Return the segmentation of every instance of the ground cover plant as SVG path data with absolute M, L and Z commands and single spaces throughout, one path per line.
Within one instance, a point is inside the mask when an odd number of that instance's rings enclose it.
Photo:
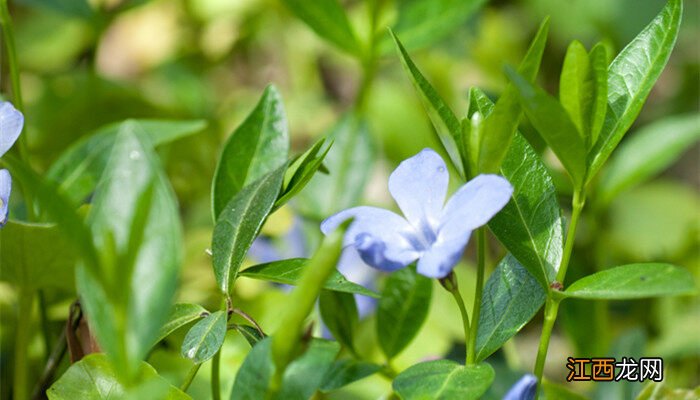
M 2 51 L 0 123 L 0 397 L 4 399 L 376 399 L 692 399 L 700 397 L 700 303 L 698 299 L 699 219 L 697 144 L 700 133 L 698 103 L 697 4 L 677 0 L 632 2 L 482 1 L 338 1 L 106 1 L 0 0 Z

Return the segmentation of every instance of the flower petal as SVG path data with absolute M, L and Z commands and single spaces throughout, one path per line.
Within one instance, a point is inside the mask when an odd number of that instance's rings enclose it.
M 416 249 L 416 234 L 414 229 L 405 219 L 390 211 L 373 207 L 362 206 L 344 210 L 328 218 L 321 223 L 321 229 L 324 234 L 330 233 L 346 220 L 354 218 L 345 234 L 344 245 L 352 245 L 356 248 L 364 262 L 373 267 L 387 271 L 392 271 L 406 266 L 417 259 L 421 253 Z
M 400 163 L 390 176 L 388 186 L 390 192 L 408 221 L 418 230 L 431 229 L 436 232 L 448 188 L 449 176 L 445 163 L 441 157 L 433 150 L 426 148 L 416 155 Z
M 525 374 L 519 381 L 514 384 L 504 397 L 503 400 L 534 400 L 537 382 L 537 380 L 535 376 L 531 374 Z
M 448 275 L 459 261 L 468 242 L 470 234 L 468 234 L 455 237 L 449 240 L 444 240 L 438 239 L 421 257 L 417 265 L 417 272 L 427 277 L 440 279 Z
M 11 177 L 9 173 L 6 169 L 0 170 L 0 228 L 6 224 L 9 213 L 9 198 L 11 190 Z
M 0 157 L 7 152 L 18 138 L 22 130 L 24 119 L 22 113 L 15 109 L 15 107 L 9 102 L 0 102 Z
M 475 229 L 485 224 L 507 204 L 513 192 L 511 184 L 503 177 L 496 175 L 479 175 L 461 187 L 449 200 L 445 206 L 438 231 L 438 240 L 448 241 L 457 237 L 467 236 Z

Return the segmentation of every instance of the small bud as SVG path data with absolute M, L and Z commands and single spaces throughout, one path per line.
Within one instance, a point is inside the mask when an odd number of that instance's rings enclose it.
M 448 275 L 443 278 L 439 279 L 440 284 L 448 291 L 451 292 L 456 291 L 458 288 L 458 283 L 455 275 L 451 270 Z
M 555 281 L 550 284 L 550 288 L 556 291 L 562 291 L 564 288 L 563 284 L 557 281 Z

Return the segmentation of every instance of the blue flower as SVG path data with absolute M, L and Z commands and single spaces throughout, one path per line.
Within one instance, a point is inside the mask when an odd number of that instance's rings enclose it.
M 7 102 L 0 102 L 0 158 L 8 151 L 18 138 L 22 130 L 24 119 L 22 113 L 15 109 L 11 103 Z M 11 177 L 7 170 L 2 169 L 0 172 L 0 227 L 4 226 L 7 221 L 9 210 L 9 198 L 11 190 Z
M 337 228 L 343 221 L 354 218 L 345 235 L 345 246 L 354 246 L 365 263 L 380 270 L 392 271 L 405 267 L 418 259 L 417 272 L 432 278 L 442 278 L 449 274 L 459 260 L 473 230 L 485 224 L 507 204 L 513 191 L 512 185 L 504 178 L 496 175 L 479 175 L 458 189 L 450 199 L 445 203 L 449 177 L 445 163 L 437 153 L 429 149 L 424 149 L 415 156 L 403 161 L 390 176 L 388 185 L 390 193 L 403 213 L 404 217 L 390 211 L 374 207 L 362 206 L 342 211 L 324 220 L 321 225 L 322 233 L 328 234 Z
M 531 374 L 525 374 L 519 381 L 514 384 L 504 397 L 503 400 L 534 400 L 535 396 L 536 388 L 537 384 L 537 380 L 535 376 Z

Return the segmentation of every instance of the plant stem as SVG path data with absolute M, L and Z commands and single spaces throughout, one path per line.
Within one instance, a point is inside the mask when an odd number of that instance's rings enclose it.
M 462 319 L 465 340 L 465 344 L 468 350 L 470 337 L 470 325 L 468 313 L 462 297 L 459 291 L 458 287 L 456 274 L 452 271 L 447 277 L 440 280 L 440 282 L 453 296 L 459 308 Z M 467 349 L 465 356 L 465 363 L 469 356 L 469 353 Z
M 221 349 L 218 350 L 214 356 L 212 360 L 212 371 L 211 382 L 212 400 L 221 400 L 220 389 L 220 365 Z
M 535 368 L 535 374 L 538 382 L 537 391 L 539 395 L 550 340 L 552 332 L 557 316 L 559 304 L 561 298 L 556 296 L 558 289 L 550 288 L 547 294 L 547 298 L 545 306 L 545 316 L 538 351 Z M 568 230 L 562 258 L 558 272 L 556 276 L 556 282 L 563 284 L 565 279 L 567 270 L 571 256 L 575 239 L 576 230 L 581 213 L 585 203 L 585 190 L 575 190 L 572 202 L 572 215 Z
M 201 363 L 196 363 L 191 367 L 186 376 L 184 381 L 180 387 L 180 389 L 184 392 L 186 392 L 197 374 L 197 373 L 201 366 Z
M 13 387 L 14 399 L 21 400 L 25 400 L 29 398 L 28 387 L 28 348 L 30 336 L 32 311 L 34 297 L 32 292 L 20 287 L 19 294 L 18 319 L 16 329 L 15 352 L 14 375 L 14 382 Z
M 474 364 L 475 360 L 476 341 L 477 337 L 479 320 L 480 316 L 481 302 L 483 289 L 485 270 L 485 259 L 486 253 L 485 248 L 486 244 L 485 229 L 486 228 L 482 227 L 477 230 L 477 274 L 475 295 L 473 308 L 471 325 L 470 330 L 472 334 L 469 339 L 469 342 L 467 346 L 467 357 L 466 364 L 470 365 Z
M 355 101 L 355 108 L 363 114 L 366 103 L 377 69 L 377 65 L 376 44 L 378 40 L 377 27 L 382 6 L 383 0 L 370 0 L 369 11 L 370 28 L 368 45 L 366 51 L 362 56 L 361 62 L 362 70 L 362 78 L 358 92 Z
M 51 351 L 51 329 L 46 311 L 47 307 L 45 296 L 43 290 L 38 290 L 37 293 L 39 304 L 39 313 L 42 331 L 42 335 L 44 343 L 46 355 L 47 357 Z

